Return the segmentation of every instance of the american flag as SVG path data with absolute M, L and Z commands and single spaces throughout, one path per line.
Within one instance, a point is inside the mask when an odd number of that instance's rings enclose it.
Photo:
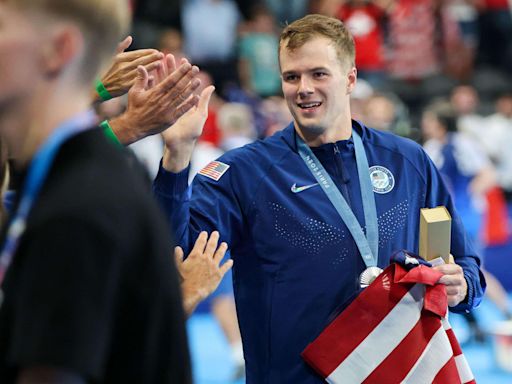
M 408 271 L 398 264 L 392 264 L 367 288 L 303 351 L 302 356 L 328 383 L 363 383 L 367 384 L 402 383 L 421 384 L 425 383 L 446 384 L 472 384 L 476 382 L 447 319 L 447 298 L 444 286 L 436 284 L 440 276 L 439 272 L 423 265 L 414 268 Z
M 226 164 L 219 161 L 212 161 L 202 169 L 198 172 L 200 174 L 210 178 L 216 181 L 218 181 L 222 176 L 228 169 L 230 166 Z

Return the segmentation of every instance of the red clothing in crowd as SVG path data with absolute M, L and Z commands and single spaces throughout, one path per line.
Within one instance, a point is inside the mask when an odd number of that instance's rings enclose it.
M 356 65 L 358 69 L 374 71 L 384 69 L 383 46 L 383 34 L 381 22 L 385 12 L 379 7 L 371 3 L 362 5 L 346 4 L 341 6 L 338 12 L 337 17 L 345 23 L 353 35 L 356 47 Z
M 486 8 L 493 10 L 505 10 L 509 8 L 509 0 L 485 0 L 485 1 Z

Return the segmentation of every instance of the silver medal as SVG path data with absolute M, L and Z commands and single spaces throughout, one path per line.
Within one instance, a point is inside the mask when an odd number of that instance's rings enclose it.
M 361 288 L 365 288 L 369 286 L 383 271 L 381 268 L 374 266 L 370 267 L 369 267 L 362 272 L 359 279 Z

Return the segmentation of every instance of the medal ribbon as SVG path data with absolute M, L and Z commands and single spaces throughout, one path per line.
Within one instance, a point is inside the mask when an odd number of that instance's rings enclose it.
M 296 136 L 296 142 L 300 156 L 327 196 L 348 228 L 367 267 L 377 266 L 378 262 L 378 227 L 377 214 L 374 194 L 369 172 L 369 167 L 367 158 L 361 138 L 354 129 L 352 135 L 354 143 L 356 160 L 366 227 L 366 237 L 352 210 L 335 184 L 320 162 L 309 147 L 297 133 Z
M 6 237 L 0 253 L 0 287 L 4 279 L 5 274 L 12 261 L 19 244 L 19 241 L 26 228 L 26 224 L 27 218 L 34 203 L 38 196 L 42 186 L 54 161 L 55 157 L 63 143 L 72 137 L 96 124 L 96 117 L 93 111 L 87 111 L 65 122 L 55 129 L 50 136 L 36 153 L 30 163 L 18 207 L 11 219 L 6 233 Z

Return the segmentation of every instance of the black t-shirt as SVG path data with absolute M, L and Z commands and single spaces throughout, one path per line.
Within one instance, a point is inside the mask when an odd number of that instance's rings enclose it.
M 4 300 L 0 308 L 0 383 L 13 383 L 21 367 L 48 366 L 73 371 L 93 383 L 191 383 L 189 358 L 179 282 L 171 253 L 172 249 L 165 221 L 160 215 L 139 167 L 134 166 L 133 159 L 107 141 L 98 128 L 77 135 L 64 144 L 58 154 L 38 199 L 29 216 L 26 230 L 3 285 Z

